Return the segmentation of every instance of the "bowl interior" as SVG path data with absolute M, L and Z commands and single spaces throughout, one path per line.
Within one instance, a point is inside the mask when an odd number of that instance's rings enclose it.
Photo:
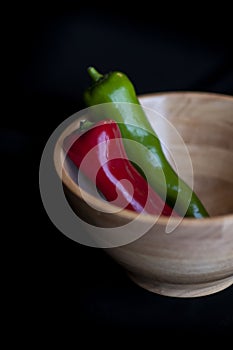
M 206 207 L 211 217 L 233 213 L 233 106 L 233 97 L 218 94 L 189 92 L 183 93 L 168 93 L 143 96 L 140 99 L 142 105 L 156 110 L 173 124 L 183 139 L 188 149 L 192 163 L 194 180 L 193 183 L 195 191 Z M 181 147 L 174 144 L 172 139 L 167 134 L 167 142 L 176 155 L 176 162 L 179 162 L 181 176 L 185 177 L 186 171 L 185 162 L 182 166 L 183 158 L 183 152 Z

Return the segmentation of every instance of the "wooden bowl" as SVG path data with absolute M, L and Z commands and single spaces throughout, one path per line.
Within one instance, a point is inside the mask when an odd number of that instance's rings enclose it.
M 220 94 L 196 92 L 169 92 L 151 94 L 139 96 L 142 106 L 157 110 L 174 125 L 182 137 L 187 147 L 191 157 L 194 175 L 194 189 L 210 214 L 210 218 L 200 219 L 184 218 L 170 235 L 166 233 L 168 218 L 162 216 L 154 223 L 153 216 L 144 216 L 140 218 L 140 222 L 152 226 L 145 234 L 129 243 L 111 248 L 104 248 L 107 253 L 126 270 L 129 277 L 138 285 L 150 291 L 164 295 L 180 297 L 194 297 L 212 294 L 232 285 L 233 281 L 233 140 L 233 97 Z M 55 165 L 63 184 L 67 199 L 74 212 L 83 220 L 94 225 L 107 228 L 114 227 L 119 227 L 135 219 L 136 214 L 126 210 L 116 213 L 107 213 L 103 207 L 103 203 L 90 194 L 89 199 L 95 204 L 95 208 L 88 205 L 82 197 L 79 186 L 71 178 L 69 166 L 64 167 L 61 162 L 62 142 L 65 136 L 70 131 L 69 127 L 60 137 L 56 145 L 54 155 Z

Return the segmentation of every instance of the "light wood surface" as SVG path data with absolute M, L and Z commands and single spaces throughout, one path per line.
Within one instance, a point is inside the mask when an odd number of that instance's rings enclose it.
M 195 219 L 185 218 L 170 235 L 165 232 L 168 219 L 161 216 L 145 235 L 131 243 L 117 247 L 105 249 L 108 254 L 127 271 L 129 278 L 142 287 L 150 291 L 168 296 L 183 297 L 195 297 L 215 293 L 233 284 L 233 119 L 233 97 L 219 94 L 195 92 L 170 92 L 139 96 L 141 104 L 148 108 L 157 110 L 174 125 L 187 145 L 191 157 L 194 174 L 194 189 L 206 207 L 211 217 L 204 219 Z M 54 155 L 55 165 L 58 173 L 62 178 L 66 195 L 71 206 L 78 216 L 90 223 L 105 227 L 115 227 L 127 223 L 135 217 L 134 213 L 126 211 L 114 214 L 106 213 L 102 204 L 90 194 L 89 196 L 97 209 L 92 208 L 86 204 L 81 195 L 79 187 L 72 179 L 69 166 L 61 170 L 61 147 L 63 134 L 57 143 Z M 175 150 L 179 163 L 182 169 L 182 150 L 169 140 L 169 133 L 167 141 Z M 146 217 L 145 221 L 153 221 L 153 218 Z M 72 129 L 66 129 L 66 134 Z M 182 171 L 185 175 L 185 165 Z

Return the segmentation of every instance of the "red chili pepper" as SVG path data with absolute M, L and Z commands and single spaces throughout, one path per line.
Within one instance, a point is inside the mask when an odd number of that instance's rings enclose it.
M 155 215 L 178 216 L 167 203 L 164 202 L 161 198 L 149 185 L 128 159 L 124 147 L 121 136 L 120 130 L 116 122 L 112 120 L 103 120 L 84 130 L 84 127 L 79 129 L 64 139 L 64 148 L 69 157 L 82 172 L 94 183 L 104 196 L 108 202 L 113 202 L 117 206 L 138 212 L 143 212 Z

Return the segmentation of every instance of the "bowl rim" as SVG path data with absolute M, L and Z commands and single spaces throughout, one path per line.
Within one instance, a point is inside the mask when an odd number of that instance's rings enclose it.
M 138 95 L 137 97 L 141 100 L 145 98 L 149 98 L 155 96 L 155 97 L 159 96 L 172 95 L 182 95 L 180 94 L 187 95 L 192 95 L 196 96 L 201 97 L 219 98 L 229 100 L 232 102 L 233 102 L 233 95 L 231 95 L 224 93 L 213 92 L 194 90 L 182 90 L 172 91 L 173 90 L 170 91 L 150 92 Z
M 167 225 L 169 219 L 175 223 L 180 221 L 180 225 L 185 226 L 207 226 L 211 224 L 217 224 L 215 225 L 223 224 L 225 220 L 233 221 L 233 212 L 228 214 L 218 215 L 201 219 L 192 218 L 188 217 L 183 217 L 181 221 L 180 220 L 180 217 L 169 217 L 160 215 L 156 221 L 156 224 Z M 61 149 L 61 139 L 64 132 L 58 138 L 54 148 L 53 158 L 55 167 L 57 174 L 62 182 L 73 194 L 77 196 L 83 201 L 83 197 L 80 188 L 77 183 L 74 182 L 68 174 L 62 165 L 60 153 Z M 137 95 L 141 103 L 145 98 L 161 96 L 174 95 L 192 95 L 200 97 L 204 97 L 217 98 L 229 100 L 233 103 L 233 96 L 225 94 L 213 92 L 197 91 L 174 91 L 154 92 Z M 106 212 L 108 212 L 110 208 L 117 213 L 113 214 L 123 218 L 124 219 L 131 220 L 135 220 L 139 214 L 130 210 L 124 209 L 117 212 L 118 207 L 110 203 L 101 201 L 101 200 L 86 192 L 82 189 L 83 192 L 85 192 L 85 196 L 90 202 L 94 204 L 96 209 L 104 212 L 104 208 L 106 208 Z M 150 223 L 151 224 L 155 222 L 155 216 L 150 214 L 144 214 L 140 216 L 140 220 L 146 223 Z

